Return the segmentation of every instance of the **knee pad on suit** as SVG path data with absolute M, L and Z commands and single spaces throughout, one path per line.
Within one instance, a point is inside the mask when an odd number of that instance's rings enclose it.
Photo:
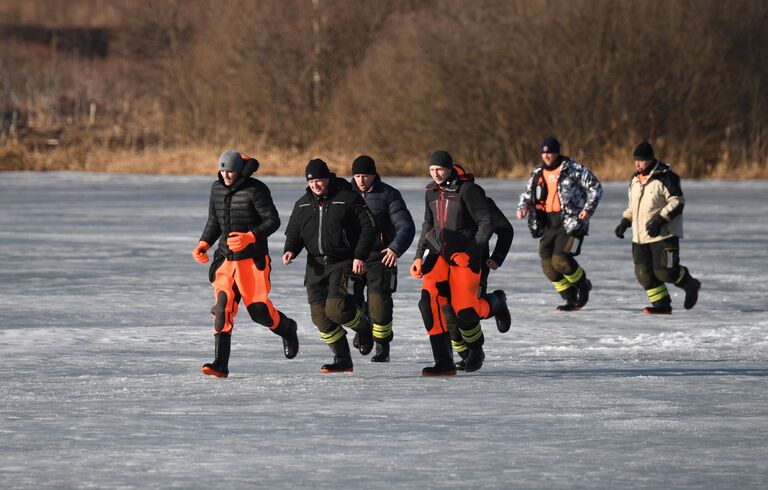
M 248 305 L 247 308 L 248 312 L 253 321 L 260 324 L 268 327 L 272 327 L 273 323 L 268 306 L 262 302 L 258 302 Z

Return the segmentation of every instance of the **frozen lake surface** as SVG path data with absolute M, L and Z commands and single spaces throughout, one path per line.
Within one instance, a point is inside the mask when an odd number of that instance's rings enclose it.
M 504 267 L 490 276 L 490 288 L 506 288 L 513 317 L 512 330 L 502 336 L 491 322 L 484 322 L 487 359 L 482 371 L 449 378 L 423 378 L 419 371 L 433 360 L 418 310 L 419 283 L 407 275 L 415 246 L 401 259 L 391 363 L 379 365 L 354 353 L 355 373 L 324 375 L 318 369 L 332 357 L 310 320 L 303 284 L 304 258 L 288 267 L 274 261 L 272 298 L 277 307 L 299 321 L 300 355 L 290 362 L 283 357 L 280 339 L 239 312 L 236 324 L 228 380 L 211 379 L 199 374 L 201 364 L 212 359 L 211 291 L 206 270 L 190 258 L 206 220 L 210 178 L 57 173 L 0 173 L 0 355 L 7 362 L 0 388 L 0 488 L 542 488 L 766 488 L 768 482 L 768 316 L 766 312 L 768 261 L 767 182 L 683 182 L 686 201 L 682 261 L 703 284 L 698 306 L 689 312 L 682 308 L 682 291 L 671 285 L 674 315 L 660 318 L 639 313 L 648 300 L 634 276 L 629 241 L 612 235 L 626 202 L 626 182 L 608 183 L 579 260 L 595 285 L 589 305 L 578 313 L 556 313 L 559 298 L 541 272 L 535 245 L 522 221 L 512 220 L 517 235 Z M 303 179 L 264 178 L 274 196 L 284 224 L 270 242 L 273 260 L 281 254 L 288 214 L 305 186 Z M 507 215 L 512 217 L 523 181 L 479 180 Z M 423 217 L 423 179 L 386 179 L 402 191 L 419 228 Z

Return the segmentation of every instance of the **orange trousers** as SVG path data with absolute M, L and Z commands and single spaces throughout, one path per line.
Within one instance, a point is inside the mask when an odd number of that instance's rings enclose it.
M 490 314 L 490 307 L 487 300 L 478 297 L 481 275 L 480 271 L 475 272 L 470 268 L 465 268 L 452 265 L 440 255 L 431 269 L 423 274 L 422 293 L 419 306 L 429 335 L 438 335 L 448 331 L 448 326 L 444 318 L 443 307 L 448 303 L 460 318 L 475 317 L 479 320 L 488 318 Z
M 224 260 L 216 270 L 213 283 L 215 304 L 211 311 L 214 319 L 214 326 L 216 333 L 224 333 L 231 334 L 234 324 L 234 318 L 238 310 L 238 303 L 242 300 L 248 311 L 253 321 L 273 329 L 277 328 L 280 322 L 279 312 L 268 297 L 271 287 L 270 277 L 271 269 L 271 260 L 268 255 L 261 259 L 245 259 L 236 261 Z M 259 262 L 263 263 L 263 268 L 259 269 Z

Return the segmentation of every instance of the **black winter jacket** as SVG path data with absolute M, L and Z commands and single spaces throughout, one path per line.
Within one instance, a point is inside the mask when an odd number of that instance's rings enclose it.
M 415 256 L 420 259 L 428 245 L 447 260 L 455 253 L 465 252 L 469 255 L 473 269 L 479 268 L 493 230 L 488 202 L 484 190 L 473 182 L 474 178 L 469 174 L 460 175 L 454 170 L 448 180 L 442 186 L 432 182 L 425 187 L 425 217 Z
M 353 179 L 352 182 L 353 187 L 365 201 L 375 221 L 378 232 L 370 255 L 368 260 L 379 260 L 382 256 L 381 251 L 386 248 L 390 248 L 400 257 L 410 246 L 415 236 L 415 225 L 412 217 L 400 192 L 392 186 L 382 182 L 377 174 L 369 192 L 359 192 Z
M 218 251 L 229 260 L 238 260 L 268 256 L 268 244 L 267 237 L 277 231 L 280 225 L 279 214 L 274 205 L 269 189 L 263 182 L 251 177 L 257 170 L 260 163 L 254 159 L 247 159 L 243 171 L 236 181 L 229 187 L 225 185 L 220 174 L 218 180 L 213 183 L 210 196 L 208 220 L 200 239 L 212 245 L 219 239 Z M 225 243 L 230 232 L 248 232 L 253 232 L 257 241 L 238 253 L 232 252 Z
M 496 244 L 493 251 L 489 257 L 501 267 L 511 247 L 514 236 L 514 229 L 510 222 L 492 199 L 488 196 L 487 200 L 489 205 L 493 229 L 493 231 L 497 236 Z
M 375 237 L 376 230 L 374 220 L 361 197 L 353 190 L 348 182 L 331 174 L 327 195 L 323 198 L 316 197 L 307 186 L 306 192 L 295 204 L 285 232 L 286 238 L 284 252 L 293 252 L 296 257 L 305 247 L 310 256 L 323 259 L 327 264 L 352 259 L 366 260 L 370 253 Z

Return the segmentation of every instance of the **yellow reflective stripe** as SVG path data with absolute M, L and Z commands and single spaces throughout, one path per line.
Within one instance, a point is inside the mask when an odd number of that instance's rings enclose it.
M 483 333 L 480 324 L 476 326 L 469 330 L 460 330 L 463 340 L 468 343 L 473 343 L 480 339 L 483 335 Z
M 680 266 L 680 273 L 678 277 L 674 282 L 676 284 L 680 283 L 680 282 L 683 278 L 684 277 L 687 270 L 684 266 Z
M 552 283 L 557 292 L 562 292 L 568 289 L 572 286 L 571 282 L 567 279 L 563 279 L 563 280 L 556 282 L 553 281 Z
M 468 350 L 468 348 L 466 344 L 463 340 L 461 341 L 457 341 L 451 340 L 452 348 L 458 352 L 463 352 L 467 350 Z
M 388 338 L 392 331 L 392 322 L 386 325 L 381 325 L 374 323 L 373 326 L 373 334 L 374 338 L 383 339 Z
M 356 310 L 356 314 L 354 318 L 350 322 L 342 324 L 342 326 L 346 328 L 350 328 L 354 329 L 360 321 L 362 317 L 362 312 L 359 308 Z
M 564 274 L 564 277 L 571 283 L 575 283 L 579 281 L 584 275 L 584 270 L 579 266 L 575 272 L 571 275 Z
M 331 344 L 336 342 L 345 336 L 346 332 L 341 326 L 337 326 L 337 328 L 330 332 L 324 333 L 320 332 L 321 339 L 327 344 Z
M 656 302 L 661 300 L 669 295 L 666 285 L 662 285 L 653 289 L 645 290 L 651 302 Z

